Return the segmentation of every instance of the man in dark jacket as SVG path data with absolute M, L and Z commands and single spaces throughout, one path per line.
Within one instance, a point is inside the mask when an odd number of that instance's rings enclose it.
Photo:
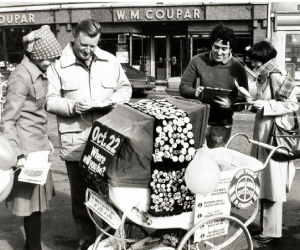
M 231 91 L 227 98 L 218 96 L 206 102 L 211 106 L 211 107 L 207 130 L 206 133 L 207 144 L 209 148 L 224 146 L 230 138 L 232 128 L 233 116 L 234 112 L 243 110 L 245 105 L 233 105 L 243 100 L 238 95 L 238 90 L 235 84 L 235 81 L 242 87 L 248 90 L 248 81 L 246 71 L 241 63 L 239 63 L 237 59 L 233 58 L 231 51 L 236 43 L 236 39 L 233 30 L 220 24 L 213 29 L 210 35 L 210 40 L 212 47 L 211 51 L 199 54 L 193 57 L 183 74 L 179 88 L 180 92 L 180 95 L 186 98 L 195 99 L 201 98 L 200 94 L 204 87 L 219 88 L 232 90 Z M 200 78 L 200 86 L 196 87 L 194 84 L 196 82 L 196 78 Z

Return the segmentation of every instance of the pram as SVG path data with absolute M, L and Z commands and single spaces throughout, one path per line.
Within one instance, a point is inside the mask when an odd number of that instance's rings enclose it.
M 130 249 L 189 249 L 254 249 L 247 227 L 255 218 L 258 210 L 257 200 L 259 192 L 258 172 L 265 168 L 275 150 L 287 154 L 286 150 L 251 140 L 244 134 L 236 134 L 229 141 L 226 146 L 210 150 L 213 160 L 219 164 L 221 179 L 214 191 L 206 194 L 196 194 L 190 209 L 179 213 L 170 213 L 166 216 L 157 216 L 153 211 L 153 189 L 149 188 L 150 181 L 160 177 L 146 178 L 156 171 L 152 164 L 153 145 L 150 140 L 155 141 L 157 137 L 153 132 L 164 122 L 160 120 L 161 114 L 153 123 L 151 116 L 158 106 L 148 106 L 148 100 L 139 105 L 135 105 L 138 110 L 122 107 L 112 112 L 100 121 L 101 125 L 94 134 L 96 139 L 100 142 L 99 131 L 106 134 L 104 124 L 116 131 L 126 131 L 125 136 L 132 137 L 124 140 L 123 149 L 119 155 L 113 159 L 113 163 L 108 169 L 107 175 L 110 179 L 108 190 L 109 201 L 102 200 L 94 197 L 94 191 L 87 189 L 86 196 L 87 211 L 91 215 L 90 210 L 97 212 L 93 207 L 101 203 L 102 215 L 97 214 L 117 230 L 114 235 L 107 233 L 112 227 L 102 229 L 91 216 L 101 233 L 90 250 L 111 250 L 117 248 Z M 199 149 L 203 145 L 208 118 L 209 108 L 201 104 L 192 104 L 184 101 L 168 98 L 162 109 L 169 108 L 173 104 L 186 112 L 192 125 L 195 142 L 195 148 Z M 245 137 L 249 143 L 254 143 L 272 150 L 264 164 L 254 158 L 228 148 L 232 139 L 239 135 Z M 250 216 L 244 222 L 240 216 L 231 212 L 235 209 L 247 211 Z M 122 218 L 118 223 L 112 223 L 117 217 L 113 208 L 117 209 Z M 160 176 L 167 170 L 164 166 L 170 162 L 164 160 L 161 165 L 162 169 Z M 154 236 L 156 232 L 161 233 L 163 240 L 155 241 Z M 178 117 L 176 110 L 168 111 L 168 116 Z M 174 118 L 167 118 L 166 127 L 171 126 L 167 123 Z M 104 209 L 111 217 L 104 216 Z M 86 161 L 90 153 L 84 154 Z M 178 166 L 176 161 L 171 167 Z M 98 202 L 89 202 L 96 198 Z M 154 230 L 150 238 L 148 233 Z M 91 142 L 92 148 L 96 142 Z M 253 211 L 248 212 L 251 206 Z M 122 114 L 122 122 L 119 118 Z M 168 143 L 173 139 L 167 139 Z M 172 232 L 166 234 L 166 230 Z M 117 175 L 124 172 L 124 175 Z M 251 205 L 256 203 L 256 207 Z M 108 203 L 112 204 L 111 208 Z M 181 232 L 177 234 L 173 232 Z
M 144 249 L 143 245 L 147 241 L 148 237 L 147 229 L 176 229 L 187 230 L 177 247 L 178 250 L 187 249 L 253 249 L 252 241 L 249 233 L 247 227 L 255 218 L 258 211 L 258 201 L 251 215 L 245 222 L 229 214 L 231 209 L 235 207 L 229 202 L 233 200 L 228 197 L 237 189 L 236 195 L 240 196 L 241 200 L 249 203 L 254 204 L 258 194 L 256 183 L 253 181 L 258 172 L 264 169 L 267 165 L 272 155 L 277 151 L 286 154 L 287 150 L 282 150 L 280 146 L 275 148 L 266 144 L 250 140 L 246 134 L 235 134 L 229 141 L 225 147 L 216 148 L 211 150 L 215 161 L 221 159 L 230 164 L 221 171 L 221 181 L 216 189 L 222 186 L 222 190 L 226 190 L 228 202 L 224 206 L 229 212 L 217 215 L 209 216 L 201 216 L 201 209 L 205 201 L 205 195 L 196 195 L 196 203 L 193 211 L 167 217 L 155 217 L 147 214 L 150 204 L 150 188 L 109 187 L 109 197 L 114 206 L 123 212 L 122 223 L 119 236 L 114 236 L 106 233 L 111 227 L 104 230 L 97 225 L 102 232 L 93 245 L 92 250 L 121 248 Z M 272 150 L 264 164 L 252 157 L 243 154 L 228 148 L 229 145 L 235 136 L 241 136 L 246 137 L 249 143 L 253 143 L 267 148 Z M 150 249 L 166 249 L 170 250 L 175 248 L 162 243 Z M 232 179 L 238 177 L 239 180 L 235 186 L 231 186 Z M 243 176 L 241 173 L 250 173 L 254 174 L 252 180 L 247 174 Z M 133 229 L 138 230 L 138 236 L 136 232 L 129 231 Z M 110 237 L 103 240 L 106 234 Z M 242 192 L 242 188 L 249 193 Z M 86 199 L 89 195 L 87 190 Z M 228 187 L 224 189 L 224 184 Z M 134 239 L 135 235 L 138 239 Z

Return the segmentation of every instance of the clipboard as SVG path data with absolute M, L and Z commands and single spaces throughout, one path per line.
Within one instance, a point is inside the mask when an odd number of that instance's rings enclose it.
M 211 101 L 211 99 L 215 98 L 217 96 L 223 97 L 227 97 L 232 91 L 233 90 L 218 88 L 204 87 L 204 88 L 200 94 L 199 96 L 199 100 L 204 103 L 212 102 Z

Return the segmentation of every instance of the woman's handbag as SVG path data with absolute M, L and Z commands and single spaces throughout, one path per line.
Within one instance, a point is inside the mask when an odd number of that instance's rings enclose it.
M 294 111 L 294 119 L 295 123 L 294 126 L 295 127 L 290 130 L 287 129 L 282 127 L 276 123 L 275 118 L 274 121 L 273 127 L 268 140 L 267 144 L 277 147 L 278 146 L 284 146 L 290 150 L 288 151 L 294 155 L 287 155 L 275 152 L 272 156 L 272 159 L 279 162 L 284 161 L 292 160 L 300 158 L 300 131 L 299 124 L 296 113 Z
M 299 123 L 298 121 L 296 112 L 293 112 L 294 117 L 294 127 L 291 129 L 287 129 L 281 126 L 276 123 L 276 119 L 274 119 L 273 126 L 267 142 L 267 144 L 277 147 L 278 146 L 284 146 L 294 155 L 287 155 L 276 152 L 272 155 L 272 159 L 279 162 L 284 161 L 292 160 L 300 158 L 300 130 Z M 270 83 L 271 93 L 272 99 L 276 99 L 274 97 L 272 82 L 270 77 Z M 268 153 L 270 153 L 270 150 L 267 150 Z

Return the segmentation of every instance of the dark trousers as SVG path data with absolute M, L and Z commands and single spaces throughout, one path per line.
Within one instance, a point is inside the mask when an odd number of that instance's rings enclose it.
M 65 161 L 70 184 L 71 194 L 72 212 L 73 218 L 75 225 L 79 238 L 79 246 L 87 247 L 94 243 L 96 236 L 96 227 L 95 225 L 89 216 L 87 212 L 85 204 L 84 205 L 85 199 L 85 194 L 87 186 L 83 178 L 79 168 L 79 161 Z

